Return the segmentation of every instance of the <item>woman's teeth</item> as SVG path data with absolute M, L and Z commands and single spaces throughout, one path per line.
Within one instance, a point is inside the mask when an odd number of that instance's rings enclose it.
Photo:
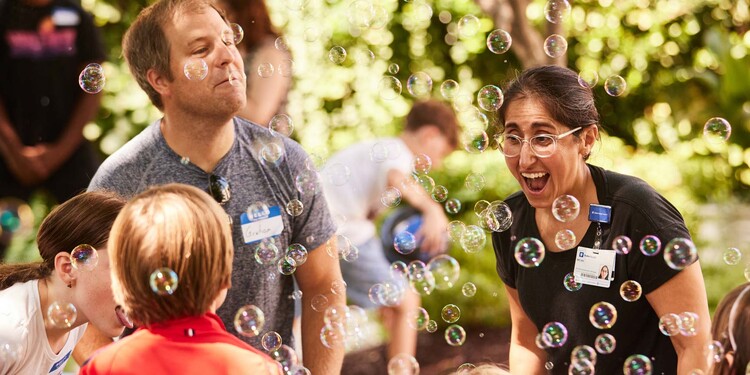
M 534 179 L 543 177 L 548 173 L 538 172 L 536 173 L 521 173 L 521 175 L 525 178 Z

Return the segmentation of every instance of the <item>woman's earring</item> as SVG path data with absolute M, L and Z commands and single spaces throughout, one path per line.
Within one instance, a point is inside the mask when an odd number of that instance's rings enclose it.
M 68 288 L 72 288 L 72 283 L 68 283 L 67 286 Z

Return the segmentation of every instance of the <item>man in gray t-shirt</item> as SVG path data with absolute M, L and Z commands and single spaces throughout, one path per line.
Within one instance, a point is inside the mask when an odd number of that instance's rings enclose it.
M 89 189 L 110 189 L 130 197 L 154 185 L 177 182 L 192 185 L 208 191 L 223 207 L 231 218 L 235 251 L 232 282 L 226 301 L 217 312 L 230 332 L 236 333 L 233 322 L 235 314 L 240 307 L 250 304 L 260 307 L 265 316 L 265 325 L 260 333 L 277 331 L 285 344 L 292 345 L 291 329 L 294 315 L 293 276 L 302 292 L 302 343 L 306 367 L 314 373 L 329 374 L 340 372 L 344 348 L 323 348 L 320 337 L 324 314 L 312 310 L 310 300 L 321 293 L 327 297 L 330 304 L 345 305 L 344 296 L 330 292 L 333 282 L 342 280 L 338 260 L 329 256 L 325 244 L 335 233 L 335 228 L 314 171 L 306 168 L 312 165 L 303 149 L 296 142 L 234 116 L 246 101 L 242 60 L 232 40 L 224 35 L 232 30 L 220 14 L 204 1 L 162 0 L 143 11 L 123 39 L 123 52 L 137 81 L 164 114 L 163 118 L 151 125 L 106 160 L 93 178 Z M 308 251 L 307 260 L 290 275 L 287 268 L 281 273 L 278 261 L 292 244 L 302 244 Z M 201 70 L 201 64 L 193 64 L 200 58 L 208 68 L 204 78 L 183 74 L 183 66 Z M 239 336 L 262 351 L 258 337 L 250 338 Z M 165 53 L 170 56 L 167 65 L 158 58 Z M 164 33 L 153 33 L 155 27 Z

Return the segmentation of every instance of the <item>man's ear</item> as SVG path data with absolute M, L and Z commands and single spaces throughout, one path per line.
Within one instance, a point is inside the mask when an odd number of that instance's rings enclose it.
M 154 89 L 156 91 L 162 96 L 168 95 L 170 92 L 170 85 L 171 81 L 164 75 L 163 75 L 152 68 L 147 71 L 146 77 L 149 83 Z
M 53 273 L 62 280 L 64 284 L 71 286 L 75 281 L 77 277 L 77 270 L 73 266 L 71 261 L 70 254 L 66 252 L 60 252 L 56 254 L 54 261 L 55 269 Z

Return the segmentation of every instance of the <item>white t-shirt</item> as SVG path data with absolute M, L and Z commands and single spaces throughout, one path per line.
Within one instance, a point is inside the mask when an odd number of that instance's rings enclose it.
M 370 219 L 385 208 L 381 201 L 381 196 L 387 187 L 387 175 L 390 170 L 395 169 L 407 175 L 412 172 L 414 156 L 403 141 L 398 138 L 388 138 L 367 141 L 355 144 L 338 152 L 329 158 L 321 172 L 326 199 L 339 227 L 339 233 L 347 236 L 354 245 L 359 246 L 375 236 L 377 231 L 374 224 Z
M 23 283 L 17 283 L 7 289 L 0 291 L 0 374 L 50 374 L 57 375 L 62 374 L 66 363 L 72 354 L 73 349 L 84 334 L 87 324 L 82 325 L 71 330 L 64 346 L 57 355 L 49 345 L 39 298 L 38 279 Z M 9 355 L 8 351 L 15 352 Z

